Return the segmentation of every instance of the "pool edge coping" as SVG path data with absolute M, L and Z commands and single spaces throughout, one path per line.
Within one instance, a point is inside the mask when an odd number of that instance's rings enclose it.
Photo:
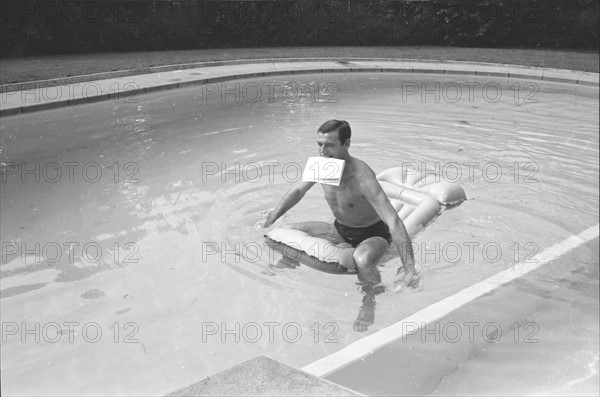
M 74 86 L 82 82 L 101 81 L 108 81 L 119 78 L 134 76 L 146 79 L 157 73 L 175 73 L 182 70 L 201 69 L 209 67 L 221 66 L 225 68 L 223 75 L 212 77 L 205 77 L 179 82 L 164 83 L 153 85 L 138 86 L 140 93 L 150 93 L 163 90 L 181 88 L 197 85 L 255 77 L 266 77 L 274 75 L 288 75 L 318 73 L 322 74 L 331 73 L 426 73 L 446 75 L 467 75 L 527 79 L 599 87 L 599 73 L 565 69 L 545 68 L 522 65 L 467 61 L 409 59 L 340 57 L 336 58 L 269 58 L 254 60 L 213 61 L 199 63 L 171 65 L 153 67 L 151 73 L 142 73 L 138 70 L 128 70 L 37 81 L 11 84 L 22 89 L 6 91 L 6 85 L 0 86 L 0 93 L 5 97 L 6 93 L 22 93 L 28 90 L 59 86 Z M 3 109 L 4 99 L 0 105 L 0 117 L 82 104 L 86 104 L 111 99 L 111 94 L 102 93 L 97 95 L 54 101 L 45 100 L 38 103 L 30 103 Z M 226 71 L 228 66 L 251 65 L 262 65 L 266 63 L 291 64 L 303 62 L 323 62 L 323 67 L 300 69 L 259 71 L 243 73 L 234 73 Z M 378 62 L 386 65 L 352 67 L 349 62 Z M 455 68 L 439 68 L 440 65 L 453 65 Z M 431 64 L 439 67 L 423 67 L 423 64 Z M 338 63 L 333 67 L 325 63 Z M 410 67 L 416 63 L 421 64 L 417 67 Z M 110 74 L 112 78 L 101 78 Z M 581 79 L 582 75 L 591 79 Z
M 252 64 L 259 64 L 277 62 L 283 63 L 330 61 L 344 62 L 359 61 L 386 62 L 419 62 L 437 64 L 443 63 L 472 64 L 492 66 L 496 66 L 517 67 L 535 69 L 559 70 L 583 73 L 597 74 L 599 73 L 589 71 L 570 69 L 544 68 L 527 65 L 490 62 L 451 60 L 442 60 L 411 58 L 402 58 L 385 57 L 381 58 L 361 57 L 305 57 L 301 58 L 265 58 L 209 61 L 187 63 L 167 65 L 153 66 L 136 69 L 128 69 L 106 72 L 93 73 L 89 74 L 13 83 L 0 84 L 0 93 L 27 90 L 33 88 L 39 88 L 41 84 L 63 85 L 105 79 L 117 78 L 133 76 L 140 76 L 148 74 L 173 71 L 207 67 Z

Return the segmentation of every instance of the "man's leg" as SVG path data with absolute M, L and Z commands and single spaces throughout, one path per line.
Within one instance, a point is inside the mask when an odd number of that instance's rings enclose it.
M 374 323 L 375 301 L 375 296 L 383 291 L 384 287 L 375 285 L 381 282 L 381 277 L 376 265 L 378 261 L 388 249 L 389 245 L 385 239 L 381 237 L 372 237 L 365 240 L 358 245 L 354 253 L 354 259 L 358 272 L 358 277 L 362 284 L 363 295 L 362 304 L 353 326 L 354 330 L 358 332 L 364 332 Z
M 302 231 L 314 237 L 322 238 L 332 242 L 334 244 L 339 244 L 344 242 L 343 238 L 341 237 L 332 223 L 323 222 L 317 221 L 310 221 L 308 222 L 302 222 L 290 224 L 288 227 L 289 228 Z
M 362 282 L 366 285 L 375 285 L 381 282 L 381 277 L 376 265 L 377 261 L 381 258 L 388 248 L 390 246 L 385 239 L 381 237 L 371 237 L 360 243 L 356 248 L 353 255 L 357 268 L 359 279 Z

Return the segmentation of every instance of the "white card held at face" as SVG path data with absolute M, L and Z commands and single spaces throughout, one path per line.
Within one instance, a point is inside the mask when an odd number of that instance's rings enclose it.
M 330 185 L 339 186 L 345 165 L 345 160 L 335 159 L 336 158 L 316 157 L 309 157 L 303 173 L 303 181 L 317 182 Z

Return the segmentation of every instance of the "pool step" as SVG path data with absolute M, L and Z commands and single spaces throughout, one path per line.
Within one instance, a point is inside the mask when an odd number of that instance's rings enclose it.
M 226 370 L 168 395 L 169 397 L 182 396 L 287 396 L 363 396 L 361 394 L 332 382 L 306 373 L 264 356 L 260 355 Z

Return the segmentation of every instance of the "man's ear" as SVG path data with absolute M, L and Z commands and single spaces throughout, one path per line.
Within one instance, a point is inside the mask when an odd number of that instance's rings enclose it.
M 351 143 L 351 139 L 347 139 L 345 143 L 346 148 L 349 148 Z

